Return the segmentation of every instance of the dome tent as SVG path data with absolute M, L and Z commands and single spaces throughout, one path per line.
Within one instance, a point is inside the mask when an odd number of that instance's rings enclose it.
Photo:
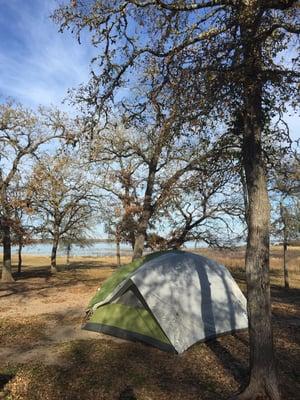
M 96 331 L 132 340 L 137 340 L 145 342 L 164 350 L 174 351 L 181 353 L 195 343 L 212 338 L 224 333 L 228 333 L 247 328 L 248 324 L 246 308 L 246 299 L 228 270 L 223 266 L 205 257 L 181 251 L 169 251 L 150 254 L 120 268 L 107 280 L 103 284 L 89 304 L 87 320 L 83 328 L 89 330 Z

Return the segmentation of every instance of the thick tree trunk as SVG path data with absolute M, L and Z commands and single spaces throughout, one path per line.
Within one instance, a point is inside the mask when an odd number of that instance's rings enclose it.
M 243 160 L 247 185 L 248 197 L 248 233 L 246 255 L 246 271 L 248 302 L 249 334 L 250 340 L 250 375 L 249 384 L 245 390 L 239 395 L 239 399 L 269 399 L 276 400 L 280 399 L 274 355 L 271 316 L 270 283 L 269 278 L 269 236 L 270 208 L 264 166 L 263 152 L 261 146 L 261 132 L 262 128 L 261 111 L 261 89 L 260 84 L 249 85 L 246 101 L 244 126 L 243 153 Z
M 132 260 L 142 257 L 144 249 L 144 245 L 146 236 L 146 229 L 142 230 L 142 228 L 137 235 L 136 238 L 135 243 Z
M 283 258 L 284 276 L 284 284 L 287 289 L 290 287 L 289 284 L 289 274 L 287 262 L 287 247 L 288 247 L 286 238 L 284 238 L 283 251 Z
M 269 270 L 269 239 L 270 207 L 267 186 L 263 152 L 262 147 L 262 134 L 264 123 L 262 104 L 262 93 L 263 83 L 260 79 L 260 75 L 262 55 L 261 45 L 257 38 L 257 34 L 261 16 L 260 5 L 258 1 L 249 2 L 245 0 L 241 12 L 241 37 L 243 45 L 244 59 L 244 66 L 243 95 L 244 99 L 243 110 L 243 136 L 242 157 L 245 174 L 248 198 L 248 213 L 247 217 L 248 231 L 246 254 L 246 271 L 249 327 L 250 357 L 250 376 L 248 385 L 238 398 L 244 400 L 268 399 L 275 400 L 280 400 L 273 344 L 273 334 L 272 330 Z
M 14 280 L 13 275 L 12 277 L 11 262 L 11 242 L 10 227 L 7 221 L 4 221 L 2 229 L 3 239 L 3 259 L 2 274 L 1 281 L 4 282 L 13 282 Z
M 141 257 L 143 255 L 144 247 L 149 221 L 153 213 L 152 199 L 153 193 L 154 183 L 158 158 L 157 153 L 155 157 L 149 165 L 149 168 L 147 181 L 147 185 L 144 198 L 143 209 L 141 217 L 139 221 L 139 225 L 137 231 L 132 259 L 134 260 Z
M 132 250 L 134 250 L 135 244 L 136 237 L 135 239 L 135 234 L 132 230 L 132 232 L 130 232 L 130 242 Z
M 18 272 L 19 276 L 21 274 L 22 264 L 22 251 L 23 245 L 22 241 L 19 241 L 18 250 Z
M 274 355 L 271 319 L 270 284 L 269 279 L 269 204 L 264 171 L 258 157 L 253 154 L 254 158 L 253 162 L 246 160 L 245 165 L 247 179 L 249 183 L 248 188 L 249 198 L 248 235 L 246 255 L 246 269 L 248 304 L 249 330 L 250 342 L 250 378 L 249 385 L 243 394 L 240 398 L 245 399 L 269 398 L 278 400 L 280 398 L 278 387 Z M 256 148 L 256 142 L 252 143 Z
M 51 255 L 51 273 L 56 273 L 57 271 L 56 260 L 58 244 L 58 240 L 56 237 L 53 241 Z

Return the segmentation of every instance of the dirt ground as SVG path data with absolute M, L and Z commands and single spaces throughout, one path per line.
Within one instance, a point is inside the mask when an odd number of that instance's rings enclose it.
M 48 267 L 49 261 L 48 257 L 25 256 L 23 274 L 13 283 L 0 285 L 0 398 L 9 400 L 62 399 L 147 400 L 170 399 L 225 399 L 246 382 L 248 363 L 248 333 L 228 335 L 206 343 L 197 344 L 181 355 L 168 354 L 142 344 L 123 341 L 119 339 L 81 330 L 81 322 L 88 302 L 103 280 L 110 276 L 115 267 L 113 258 L 94 259 L 86 257 L 75 257 L 67 267 L 63 258 L 58 259 L 59 272 L 52 277 Z M 272 287 L 274 332 L 283 400 L 299 399 L 300 386 L 299 378 L 300 364 L 300 298 L 298 266 L 300 252 L 296 251 L 291 257 L 291 289 L 287 290 L 282 287 L 282 272 L 279 267 L 280 252 L 276 248 L 273 252 Z M 245 288 L 242 264 L 242 253 L 215 254 L 214 257 L 230 268 L 241 287 Z M 123 262 L 129 261 L 124 257 Z
M 24 256 L 25 265 L 22 274 L 15 283 L 5 284 L 0 284 L 0 328 L 0 360 L 5 360 L 9 363 L 22 363 L 42 358 L 46 364 L 52 364 L 60 361 L 56 353 L 52 353 L 53 345 L 74 340 L 99 339 L 99 334 L 82 330 L 81 325 L 87 305 L 92 296 L 103 280 L 110 276 L 115 267 L 110 258 L 101 262 L 94 259 L 76 257 L 69 266 L 62 264 L 63 258 L 58 259 L 59 274 L 52 277 L 47 267 L 48 261 L 47 257 Z

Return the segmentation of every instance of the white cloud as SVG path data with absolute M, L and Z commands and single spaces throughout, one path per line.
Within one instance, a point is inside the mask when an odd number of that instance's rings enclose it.
M 0 94 L 5 97 L 10 96 L 30 106 L 36 106 L 40 104 L 58 104 L 67 94 L 68 88 L 77 87 L 80 83 L 88 81 L 89 63 L 92 56 L 92 49 L 88 46 L 79 45 L 70 33 L 60 34 L 56 25 L 51 21 L 49 16 L 58 4 L 53 0 L 33 0 L 29 1 L 17 0 L 6 1 L 0 0 L 1 9 L 4 10 L 0 19 L 2 37 L 10 23 L 14 30 L 7 32 L 7 36 L 0 46 Z M 10 17 L 10 21 L 5 20 Z
M 87 82 L 89 75 L 89 63 L 96 50 L 86 43 L 79 45 L 74 36 L 70 32 L 58 33 L 58 26 L 54 24 L 50 18 L 50 14 L 58 5 L 58 0 L 0 0 L 0 32 L 1 36 L 0 47 L 0 97 L 13 97 L 29 106 L 58 104 L 66 97 L 68 89 L 77 87 L 81 82 Z M 293 139 L 300 138 L 300 124 L 299 117 L 286 115 L 285 118 L 288 122 Z

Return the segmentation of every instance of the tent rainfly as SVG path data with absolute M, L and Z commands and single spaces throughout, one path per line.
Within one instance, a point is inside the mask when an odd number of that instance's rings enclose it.
M 246 308 L 246 299 L 228 270 L 223 266 L 205 257 L 181 251 L 170 251 L 150 254 L 120 268 L 102 284 L 88 306 L 87 320 L 83 327 L 88 330 L 100 332 L 127 339 L 145 342 L 161 349 L 181 353 L 197 342 L 213 338 L 221 334 L 228 333 L 247 328 L 248 324 Z

